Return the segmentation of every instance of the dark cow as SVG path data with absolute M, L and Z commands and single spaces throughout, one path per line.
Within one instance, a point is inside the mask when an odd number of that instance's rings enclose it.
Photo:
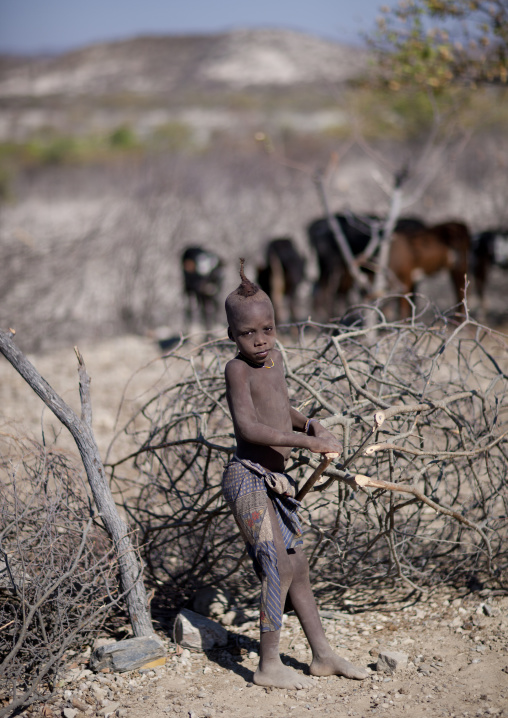
M 353 279 L 345 263 L 339 246 L 327 218 L 320 218 L 310 223 L 307 228 L 307 232 L 310 244 L 317 256 L 319 276 L 314 288 L 314 310 L 319 317 L 333 317 L 336 299 L 344 299 L 353 286 Z M 377 233 L 381 238 L 383 221 L 374 215 L 365 215 L 361 216 L 336 214 L 335 217 L 344 235 L 354 257 L 359 260 L 359 265 L 368 271 L 370 255 L 371 242 Z M 420 219 L 408 217 L 399 219 L 395 228 L 397 232 L 404 232 L 406 237 L 425 228 L 424 224 Z M 362 255 L 366 257 L 366 262 L 362 263 Z
M 209 329 L 218 315 L 218 301 L 223 282 L 224 266 L 220 257 L 211 251 L 198 246 L 193 246 L 185 249 L 181 257 L 181 264 L 183 273 L 185 302 L 185 321 L 189 325 L 195 317 L 204 327 Z
M 484 314 L 486 309 L 485 302 L 486 302 L 485 293 L 486 285 L 489 273 L 493 266 L 497 266 L 503 269 L 508 269 L 508 229 L 503 229 L 499 228 L 486 230 L 476 234 L 473 237 L 471 251 L 471 268 L 475 283 L 476 290 L 480 301 L 480 311 Z
M 257 269 L 257 283 L 271 298 L 274 308 L 276 323 L 280 323 L 289 313 L 289 319 L 292 323 L 297 321 L 297 301 L 298 289 L 304 279 L 305 269 L 304 259 L 296 249 L 291 238 L 287 237 L 281 237 L 270 240 L 267 244 L 265 250 L 264 264 Z
M 390 250 L 389 267 L 401 285 L 401 293 L 407 294 L 414 293 L 416 283 L 422 274 L 431 275 L 443 269 L 448 270 L 454 289 L 457 303 L 462 302 L 465 292 L 469 256 L 471 245 L 471 236 L 468 228 L 464 223 L 451 221 L 413 231 L 396 227 Z M 401 316 L 408 316 L 410 309 L 409 304 L 402 299 L 401 308 Z

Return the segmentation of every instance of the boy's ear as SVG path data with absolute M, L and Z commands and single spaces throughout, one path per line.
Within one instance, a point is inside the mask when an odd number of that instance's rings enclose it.
M 231 329 L 228 325 L 228 338 L 232 341 L 234 342 L 235 341 L 231 331 Z

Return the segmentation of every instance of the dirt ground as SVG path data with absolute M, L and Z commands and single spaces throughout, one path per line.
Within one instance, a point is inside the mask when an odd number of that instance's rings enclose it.
M 445 587 L 419 599 L 407 599 L 401 587 L 394 591 L 350 593 L 341 605 L 321 607 L 323 620 L 329 640 L 339 653 L 360 666 L 370 666 L 370 675 L 365 681 L 355 682 L 337 677 L 313 679 L 314 688 L 302 692 L 260 688 L 252 684 L 258 649 L 256 620 L 229 629 L 229 645 L 206 655 L 185 650 L 178 655 L 169 635 L 159 634 L 167 644 L 168 658 L 165 667 L 119 675 L 103 673 L 93 675 L 88 669 L 88 654 L 69 658 L 74 661 L 57 697 L 48 705 L 27 710 L 27 714 L 72 718 L 115 715 L 121 718 L 172 716 L 199 718 L 219 716 L 276 716 L 282 718 L 306 716 L 313 713 L 317 716 L 459 716 L 508 715 L 508 597 L 484 590 L 460 594 Z M 103 455 L 125 417 L 166 378 L 167 368 L 153 340 L 128 336 L 81 348 L 91 377 L 95 432 Z M 8 362 L 0 359 L 1 432 L 23 431 L 41 437 L 41 425 L 48 437 L 60 432 L 58 444 L 75 451 L 71 440 Z M 30 359 L 59 394 L 79 413 L 79 401 L 76 362 L 72 347 Z M 289 615 L 283 627 L 283 659 L 296 670 L 306 672 L 311 656 L 296 617 Z M 376 672 L 376 655 L 381 646 L 407 655 L 408 665 L 389 675 Z M 117 409 L 122 392 L 125 400 L 119 416 Z
M 204 654 L 184 649 L 179 656 L 167 635 L 168 660 L 164 667 L 114 675 L 110 673 L 91 674 L 87 667 L 87 656 L 78 657 L 59 696 L 51 705 L 52 714 L 73 718 L 72 705 L 86 708 L 85 715 L 115 715 L 121 718 L 172 716 L 199 718 L 222 716 L 299 718 L 305 716 L 391 716 L 395 718 L 429 716 L 508 716 L 508 598 L 483 591 L 461 595 L 441 589 L 417 601 L 404 598 L 400 590 L 378 595 L 374 593 L 350 594 L 345 610 L 322 609 L 322 619 L 330 642 L 340 654 L 359 665 L 369 667 L 369 677 L 362 682 L 350 681 L 340 677 L 313 678 L 314 686 L 310 690 L 294 691 L 262 688 L 251 684 L 258 657 L 257 628 L 254 621 L 230 629 L 228 646 Z M 310 653 L 296 616 L 288 615 L 282 630 L 282 659 L 297 671 L 308 672 Z M 389 675 L 375 671 L 377 652 L 384 647 L 407 656 L 408 664 Z M 74 709 L 76 718 L 83 717 Z

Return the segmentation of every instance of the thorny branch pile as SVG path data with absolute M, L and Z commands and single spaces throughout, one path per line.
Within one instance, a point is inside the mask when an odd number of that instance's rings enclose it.
M 381 409 L 387 419 L 373 437 L 374 445 L 348 468 L 386 483 L 382 488 L 361 488 L 336 467 L 327 470 L 323 483 L 305 497 L 301 516 L 309 529 L 305 537 L 316 589 L 322 601 L 335 600 L 345 588 L 365 582 L 402 581 L 421 591 L 445 581 L 461 584 L 478 581 L 506 590 L 507 560 L 506 540 L 508 497 L 506 490 L 508 385 L 505 342 L 472 321 L 436 315 L 433 323 L 388 323 L 380 312 L 377 327 L 301 324 L 296 336 L 285 338 L 283 352 L 291 402 L 307 415 L 319 417 L 344 443 L 344 458 L 353 453 L 374 425 L 373 414 Z M 190 350 L 185 342 L 163 359 L 180 373 L 172 384 L 149 399 L 123 430 L 138 448 L 127 457 L 110 464 L 113 490 L 136 528 L 149 579 L 156 593 L 154 608 L 162 602 L 180 606 L 198 586 L 222 583 L 235 594 L 256 595 L 254 579 L 245 558 L 237 529 L 220 495 L 222 468 L 234 452 L 234 436 L 225 396 L 224 365 L 233 355 L 232 343 L 217 339 Z M 302 485 L 320 458 L 294 450 L 287 468 Z

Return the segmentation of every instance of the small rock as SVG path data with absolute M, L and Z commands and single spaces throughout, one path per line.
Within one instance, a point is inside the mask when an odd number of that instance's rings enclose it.
M 104 716 L 115 712 L 120 706 L 121 705 L 117 702 L 111 702 L 106 705 L 98 710 L 98 715 L 100 715 Z
M 220 619 L 221 624 L 225 626 L 232 626 L 235 622 L 237 616 L 237 612 L 235 610 L 231 610 L 221 615 L 219 621 Z
M 92 683 L 91 688 L 96 699 L 100 701 L 106 698 L 107 694 L 107 690 L 106 690 L 99 685 Z
M 140 637 L 123 640 L 102 646 L 93 651 L 90 661 L 90 665 L 93 670 L 105 672 L 110 669 L 120 672 L 137 669 L 158 658 L 165 657 L 166 651 L 162 641 L 155 635 Z
M 425 674 L 429 674 L 431 672 L 432 668 L 429 664 L 423 663 L 421 663 L 418 667 L 418 671 Z
M 71 697 L 71 702 L 72 706 L 82 712 L 86 712 L 87 708 L 88 710 L 89 705 L 75 696 Z
M 407 667 L 408 657 L 406 654 L 388 650 L 380 647 L 376 667 L 377 671 L 391 673 L 401 668 Z
M 220 624 L 195 612 L 186 609 L 182 609 L 175 619 L 174 630 L 175 642 L 180 645 L 192 649 L 201 651 L 208 650 L 216 646 L 226 646 L 228 639 L 228 634 L 225 628 Z
M 67 707 L 63 709 L 63 714 L 64 718 L 76 718 L 78 711 L 73 708 L 72 708 Z

